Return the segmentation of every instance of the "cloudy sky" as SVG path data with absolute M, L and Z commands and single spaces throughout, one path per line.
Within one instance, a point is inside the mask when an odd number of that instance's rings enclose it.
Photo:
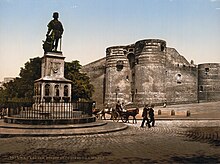
M 82 65 L 92 62 L 105 56 L 105 51 L 107 47 L 118 45 L 126 45 L 134 43 L 139 40 L 152 38 L 166 40 L 168 47 L 173 47 L 189 61 L 193 59 L 196 64 L 205 63 L 216 62 L 220 63 L 220 0 L 0 0 L 0 82 L 6 77 L 15 77 L 19 76 L 20 68 L 31 58 L 43 56 L 42 42 L 45 38 L 48 23 L 52 18 L 52 14 L 55 10 L 60 13 L 60 20 L 63 24 L 65 30 L 63 35 L 62 46 L 63 53 L 66 58 L 65 61 L 79 60 Z

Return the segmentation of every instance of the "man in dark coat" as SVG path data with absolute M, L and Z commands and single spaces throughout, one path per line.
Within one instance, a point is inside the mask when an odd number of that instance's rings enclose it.
M 116 111 L 118 112 L 122 111 L 122 106 L 119 100 L 116 105 Z
M 148 105 L 145 105 L 145 106 L 142 113 L 143 120 L 142 121 L 141 127 L 143 128 L 144 126 L 145 121 L 147 121 L 146 125 L 147 125 L 149 129 L 151 127 L 150 124 L 148 117 L 149 108 Z
M 152 122 L 152 126 L 156 125 L 155 124 L 154 113 L 153 107 L 154 109 L 154 105 L 151 105 L 150 109 L 149 107 L 149 111 L 150 123 Z

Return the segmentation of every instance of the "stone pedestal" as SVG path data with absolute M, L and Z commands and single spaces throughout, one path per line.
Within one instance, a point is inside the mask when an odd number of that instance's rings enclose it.
M 41 102 L 48 102 L 46 103 L 53 102 L 69 102 L 71 99 L 71 80 L 66 79 L 64 76 L 64 61 L 65 57 L 63 56 L 62 52 L 49 52 L 45 54 L 44 55 L 42 59 L 41 74 L 41 78 L 35 81 L 34 87 L 35 89 L 35 94 L 34 98 L 36 103 Z

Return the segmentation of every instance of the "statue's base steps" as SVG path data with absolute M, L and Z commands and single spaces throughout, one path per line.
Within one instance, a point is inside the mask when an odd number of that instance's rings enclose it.
M 83 124 L 62 125 L 35 125 L 15 124 L 10 124 L 6 123 L 1 120 L 0 121 L 0 138 L 15 137 L 42 137 L 49 136 L 53 137 L 58 136 L 64 136 L 81 135 L 85 135 L 100 134 L 114 132 L 124 130 L 128 128 L 128 126 L 122 123 L 117 122 L 112 122 L 99 121 Z
M 94 122 L 96 121 L 96 117 L 94 116 L 90 116 L 92 117 L 75 118 L 67 119 L 69 118 L 60 118 L 55 119 L 45 118 L 40 119 L 38 118 L 36 119 L 32 118 L 30 119 L 26 118 L 10 117 L 4 117 L 4 122 L 7 123 L 16 124 L 20 124 L 37 125 L 59 125 L 76 124 L 81 124 Z

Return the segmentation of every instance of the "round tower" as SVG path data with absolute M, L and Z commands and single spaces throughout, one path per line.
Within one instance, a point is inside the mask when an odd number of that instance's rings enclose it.
M 130 72 L 128 60 L 125 54 L 126 52 L 126 46 L 116 46 L 114 47 L 110 47 L 106 49 L 106 65 L 105 84 L 105 104 L 114 104 L 119 100 L 122 104 L 122 102 L 126 103 L 130 101 L 130 95 L 131 91 L 130 87 L 129 78 Z
M 165 98 L 165 89 L 164 85 L 165 73 L 165 67 L 166 55 L 165 57 L 166 49 L 166 42 L 162 40 L 156 39 L 145 39 L 147 40 L 142 40 L 135 43 L 135 71 L 133 74 L 135 80 L 134 84 L 135 88 L 135 102 L 139 104 L 150 103 L 160 103 L 164 102 Z
M 219 101 L 220 99 L 220 63 L 207 63 L 203 64 L 199 64 L 198 67 L 198 97 L 199 101 Z

